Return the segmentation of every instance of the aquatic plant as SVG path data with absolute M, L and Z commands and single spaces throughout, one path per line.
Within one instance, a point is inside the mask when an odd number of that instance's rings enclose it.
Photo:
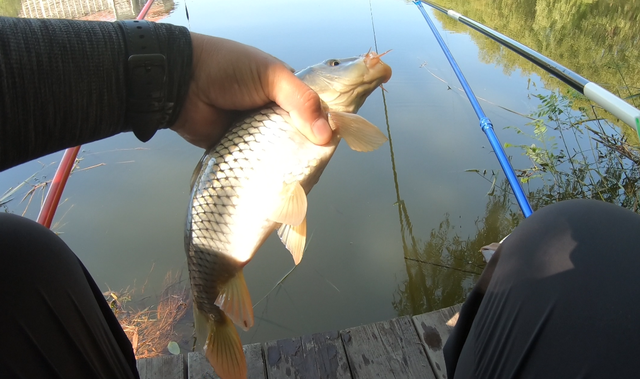
M 190 306 L 190 299 L 189 290 L 181 278 L 180 273 L 173 273 L 169 271 L 166 276 L 163 285 L 163 290 L 157 300 L 157 306 L 144 306 L 144 298 L 140 299 L 140 295 L 144 292 L 144 285 L 136 291 L 135 288 L 127 288 L 117 292 L 109 290 L 103 294 L 132 344 L 136 359 L 147 358 L 179 352 L 175 340 L 185 340 L 191 336 L 181 337 L 175 330 L 178 323 L 182 320 Z
M 530 115 L 531 121 L 522 127 L 508 127 L 517 133 L 533 140 L 531 144 L 504 144 L 512 151 L 516 149 L 531 161 L 531 166 L 515 169 L 534 210 L 562 200 L 578 198 L 590 198 L 613 203 L 639 213 L 640 185 L 640 148 L 628 141 L 635 131 L 631 129 L 620 129 L 600 115 L 601 110 L 591 104 L 580 94 L 572 90 L 562 93 L 557 90 L 548 93 L 535 95 L 540 101 L 537 111 Z M 484 265 L 479 250 L 483 245 L 499 241 L 513 230 L 524 217 L 519 211 L 508 182 L 496 171 L 484 169 L 469 169 L 489 182 L 485 215 L 476 220 L 476 234 L 465 239 L 459 236 L 448 215 L 430 234 L 426 242 L 415 238 L 404 202 L 399 201 L 401 228 L 403 237 L 408 279 L 398 286 L 392 304 L 399 315 L 417 314 L 463 302 Z
M 636 132 L 631 129 L 617 128 L 600 115 L 601 111 L 594 106 L 587 103 L 582 95 L 572 90 L 568 90 L 564 93 L 554 91 L 546 95 L 540 94 L 534 95 L 541 101 L 536 112 L 531 116 L 535 119 L 527 124 L 526 128 L 510 127 L 518 133 L 526 135 L 536 142 L 529 144 L 505 144 L 505 147 L 521 149 L 523 155 L 528 157 L 532 166 L 516 170 L 522 183 L 528 187 L 528 197 L 534 210 L 565 199 L 584 198 L 595 199 L 613 203 L 637 212 L 640 195 L 640 173 L 637 168 L 640 163 L 640 150 L 629 142 L 629 136 Z

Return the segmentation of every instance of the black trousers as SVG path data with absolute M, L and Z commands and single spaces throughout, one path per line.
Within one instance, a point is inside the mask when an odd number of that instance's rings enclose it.
M 444 348 L 449 378 L 627 378 L 640 376 L 640 257 L 640 216 L 615 206 L 597 201 L 575 200 L 552 205 L 538 211 L 522 223 L 498 249 L 462 308 L 458 322 Z M 30 220 L 8 214 L 0 214 L 0 337 L 0 378 L 138 378 L 132 347 L 93 280 L 71 250 L 54 233 Z
M 0 378 L 139 378 L 132 346 L 94 281 L 69 247 L 54 233 L 33 221 L 12 214 L 0 213 Z
M 458 322 L 445 346 L 445 357 L 449 378 L 640 378 L 640 215 L 607 203 L 587 200 L 572 200 L 545 207 L 522 222 L 498 249 L 461 309 Z

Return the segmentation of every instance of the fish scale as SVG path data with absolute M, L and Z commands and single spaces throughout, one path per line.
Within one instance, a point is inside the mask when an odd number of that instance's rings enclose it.
M 206 152 L 195 171 L 185 233 L 185 246 L 193 299 L 196 330 L 196 348 L 204 347 L 207 358 L 222 379 L 246 378 L 246 366 L 239 337 L 233 323 L 247 330 L 253 325 L 252 305 L 242 270 L 270 234 L 275 230 L 285 246 L 291 253 L 296 264 L 300 262 L 306 240 L 306 225 L 307 195 L 318 180 L 342 137 L 356 151 L 372 151 L 385 142 L 386 138 L 374 125 L 354 114 L 371 92 L 390 78 L 391 70 L 374 53 L 359 57 L 327 61 L 297 73 L 325 102 L 325 110 L 329 112 L 329 122 L 334 130 L 330 141 L 322 146 L 313 144 L 294 126 L 288 113 L 278 106 L 272 105 L 256 111 L 233 125 L 218 144 Z M 344 64 L 338 68 L 336 62 Z
M 196 289 L 193 294 L 194 298 L 204 308 L 217 310 L 210 305 L 205 306 L 204 302 L 212 303 L 218 295 L 215 291 L 207 288 L 204 295 L 197 293 L 211 283 L 217 282 L 220 275 L 207 260 L 221 259 L 219 255 L 229 255 L 234 248 L 228 245 L 233 241 L 229 236 L 234 234 L 234 216 L 240 199 L 237 189 L 252 185 L 250 176 L 256 166 L 264 167 L 269 162 L 281 162 L 281 159 L 266 160 L 259 155 L 278 146 L 291 147 L 291 134 L 297 140 L 306 139 L 298 130 L 287 122 L 283 116 L 288 117 L 288 113 L 276 106 L 262 110 L 252 117 L 246 118 L 234 126 L 214 149 L 207 154 L 202 162 L 203 168 L 194 189 L 187 240 L 187 244 L 191 245 L 190 254 L 206 256 L 190 265 L 190 278 Z M 283 182 L 302 181 L 312 168 L 318 166 L 320 160 L 313 155 L 305 164 L 304 159 L 297 159 L 296 165 L 290 173 L 280 170 Z M 260 224 L 260 229 L 272 232 L 278 224 L 265 218 Z M 244 262 L 229 257 L 227 263 L 238 268 L 244 266 Z M 253 244 L 246 245 L 254 247 L 264 239 L 258 236 Z M 318 150 L 331 149 L 326 147 Z

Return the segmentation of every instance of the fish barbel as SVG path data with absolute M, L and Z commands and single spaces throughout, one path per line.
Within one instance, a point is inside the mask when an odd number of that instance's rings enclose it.
M 239 336 L 233 323 L 247 330 L 253 325 L 253 312 L 251 300 L 242 272 L 243 268 L 271 233 L 277 229 L 280 239 L 291 253 L 296 265 L 302 258 L 306 237 L 306 224 L 307 194 L 316 183 L 342 138 L 356 151 L 371 151 L 382 145 L 387 139 L 379 129 L 355 113 L 374 90 L 390 79 L 391 69 L 374 53 L 370 52 L 362 56 L 344 59 L 331 59 L 299 71 L 296 75 L 319 94 L 333 131 L 332 141 L 322 146 L 314 145 L 294 126 L 288 113 L 276 105 L 266 106 L 234 124 L 217 145 L 206 151 L 194 173 L 190 208 L 187 219 L 185 242 L 196 324 L 196 347 L 204 346 L 206 356 L 219 376 L 224 379 L 246 377 L 246 364 Z

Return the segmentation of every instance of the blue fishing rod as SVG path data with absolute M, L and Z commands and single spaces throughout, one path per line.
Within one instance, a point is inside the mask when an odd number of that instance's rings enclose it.
M 480 127 L 487 137 L 496 155 L 504 173 L 513 191 L 517 201 L 525 217 L 529 217 L 533 212 L 527 199 L 521 187 L 518 179 L 493 129 L 493 126 L 490 120 L 485 114 L 477 99 L 459 67 L 444 41 L 419 0 L 414 0 L 414 2 L 424 17 L 441 47 L 465 92 L 480 122 Z

